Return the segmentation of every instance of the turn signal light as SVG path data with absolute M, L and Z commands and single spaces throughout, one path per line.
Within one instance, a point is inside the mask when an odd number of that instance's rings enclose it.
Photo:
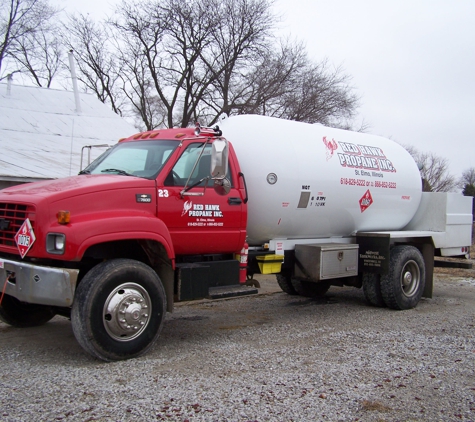
M 57 220 L 59 224 L 68 224 L 70 221 L 70 212 L 68 211 L 66 211 L 62 210 L 64 211 L 59 211 L 57 214 Z

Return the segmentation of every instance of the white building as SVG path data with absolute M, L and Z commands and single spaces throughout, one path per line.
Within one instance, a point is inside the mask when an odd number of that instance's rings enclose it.
M 80 170 L 81 152 L 84 146 L 97 145 L 113 145 L 120 139 L 137 132 L 134 126 L 116 114 L 106 105 L 102 103 L 92 94 L 80 93 L 78 98 L 80 111 L 76 106 L 76 98 L 73 92 L 0 83 L 0 189 L 9 186 L 21 183 L 64 177 L 77 174 Z M 105 151 L 106 147 L 92 149 L 90 157 L 94 158 Z M 88 149 L 85 148 L 83 164 L 87 164 Z

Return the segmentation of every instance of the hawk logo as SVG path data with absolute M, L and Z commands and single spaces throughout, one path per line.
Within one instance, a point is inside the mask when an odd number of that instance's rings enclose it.
M 325 144 L 326 150 L 326 159 L 327 161 L 333 157 L 334 152 L 338 147 L 338 146 L 335 140 L 333 139 L 330 141 L 328 141 L 326 137 L 327 136 L 323 137 L 323 143 Z
M 182 217 L 185 216 L 188 212 L 188 211 L 192 209 L 193 205 L 192 201 L 190 200 L 191 201 L 187 201 L 184 203 L 183 210 L 181 215 Z

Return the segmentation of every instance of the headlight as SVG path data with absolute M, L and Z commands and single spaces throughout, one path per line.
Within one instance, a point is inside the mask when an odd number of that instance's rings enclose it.
M 66 241 L 66 237 L 64 234 L 54 233 L 48 233 L 46 239 L 46 248 L 48 253 L 55 254 L 63 254 L 65 250 Z

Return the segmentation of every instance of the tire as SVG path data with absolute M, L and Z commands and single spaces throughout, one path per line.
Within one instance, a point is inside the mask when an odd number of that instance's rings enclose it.
M 298 294 L 296 290 L 294 288 L 291 281 L 291 277 L 290 274 L 282 273 L 278 274 L 276 274 L 277 281 L 281 289 L 286 293 L 290 295 L 296 295 Z
M 385 307 L 386 305 L 382 295 L 381 288 L 381 278 L 379 274 L 367 273 L 363 273 L 362 282 L 363 289 L 364 295 L 368 303 L 373 306 L 380 307 Z
M 400 310 L 410 309 L 415 307 L 421 299 L 425 285 L 425 265 L 422 255 L 418 249 L 412 246 L 404 245 L 406 246 L 397 246 L 392 249 L 390 254 L 389 273 L 381 277 L 381 290 L 384 301 L 389 308 Z
M 97 358 L 106 361 L 116 361 L 136 357 L 146 352 L 156 341 L 161 331 L 165 317 L 166 309 L 166 295 L 162 284 L 157 274 L 148 266 L 138 261 L 126 259 L 117 259 L 100 263 L 87 273 L 77 288 L 72 308 L 71 316 L 73 332 L 78 342 L 88 353 Z
M 300 280 L 296 278 L 292 278 L 291 281 L 293 287 L 298 294 L 305 297 L 309 297 L 313 298 L 320 297 L 324 296 L 329 289 L 331 285 L 327 282 L 311 282 L 303 280 Z
M 0 305 L 0 320 L 12 326 L 22 328 L 38 326 L 45 324 L 56 315 L 52 307 L 43 305 L 24 303 L 9 295 L 5 294 Z

